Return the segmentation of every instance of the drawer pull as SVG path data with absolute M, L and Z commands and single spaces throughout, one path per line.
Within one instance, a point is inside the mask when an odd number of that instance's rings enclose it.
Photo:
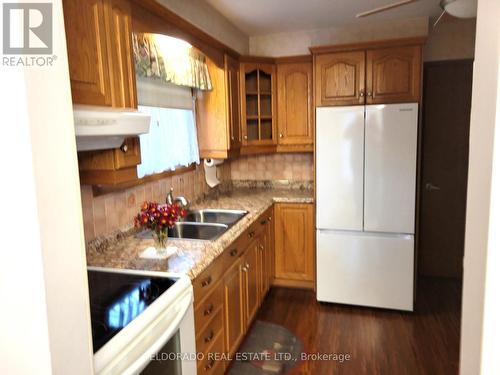
M 215 360 L 212 359 L 204 368 L 205 371 L 207 371 L 213 368 L 214 364 L 215 364 Z
M 264 245 L 262 244 L 260 244 L 259 247 L 260 250 L 264 250 Z
M 266 220 L 262 220 L 260 223 L 262 225 L 264 225 L 268 222 Z
M 214 334 L 213 330 L 211 330 L 209 335 L 204 339 L 205 343 L 207 343 L 211 342 L 214 336 Z
M 272 221 L 272 220 L 271 216 L 270 216 L 266 219 L 270 222 Z
M 248 233 L 248 237 L 250 238 L 254 237 L 255 233 L 255 231 L 250 231 L 252 232 Z
M 237 255 L 238 254 L 238 250 L 236 249 L 234 249 L 230 251 L 230 256 L 234 256 L 233 257 Z
M 206 316 L 210 315 L 212 312 L 214 308 L 214 306 L 215 305 L 211 304 L 203 311 L 203 315 Z
M 210 275 L 208 278 L 203 281 L 202 281 L 201 285 L 202 287 L 206 287 L 210 285 L 212 281 L 212 277 Z

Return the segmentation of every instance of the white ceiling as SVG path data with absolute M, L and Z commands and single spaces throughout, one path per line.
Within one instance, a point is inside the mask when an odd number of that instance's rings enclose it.
M 399 0 L 205 0 L 227 18 L 237 27 L 249 36 L 269 34 L 273 33 L 333 27 L 348 24 L 365 23 L 383 20 L 409 18 L 426 16 L 434 17 L 440 14 L 439 0 L 421 0 L 371 16 L 359 19 L 354 17 L 358 13 L 392 3 Z

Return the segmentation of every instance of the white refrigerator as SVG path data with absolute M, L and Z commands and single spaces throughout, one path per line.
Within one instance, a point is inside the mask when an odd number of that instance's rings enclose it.
M 317 297 L 319 301 L 413 311 L 414 273 L 414 242 L 418 117 L 418 103 L 401 104 L 335 107 L 319 107 L 316 111 L 316 188 L 317 206 L 316 213 L 317 245 Z

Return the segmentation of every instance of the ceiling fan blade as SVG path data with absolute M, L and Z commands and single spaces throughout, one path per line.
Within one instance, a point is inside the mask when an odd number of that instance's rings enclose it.
M 364 17 L 381 12 L 394 8 L 404 5 L 412 3 L 417 1 L 419 0 L 403 0 L 398 2 L 379 7 L 365 12 L 359 13 L 355 16 L 358 18 Z

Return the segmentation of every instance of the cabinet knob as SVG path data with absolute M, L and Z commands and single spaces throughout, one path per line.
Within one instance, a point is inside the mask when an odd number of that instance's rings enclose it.
M 367 95 L 368 97 L 372 97 L 372 93 L 370 92 L 368 92 Z
M 283 138 L 283 134 L 281 133 L 279 133 L 279 137 L 282 138 Z
M 231 136 L 231 140 L 234 141 L 235 140 L 234 136 Z
M 262 244 L 260 244 L 259 247 L 260 250 L 264 250 L 264 245 Z
M 362 91 L 360 91 L 359 95 L 360 97 L 364 97 L 364 92 Z
M 128 146 L 125 142 L 120 148 L 121 151 L 125 153 L 128 151 Z
M 244 138 L 246 141 L 248 139 L 247 135 L 245 135 Z

